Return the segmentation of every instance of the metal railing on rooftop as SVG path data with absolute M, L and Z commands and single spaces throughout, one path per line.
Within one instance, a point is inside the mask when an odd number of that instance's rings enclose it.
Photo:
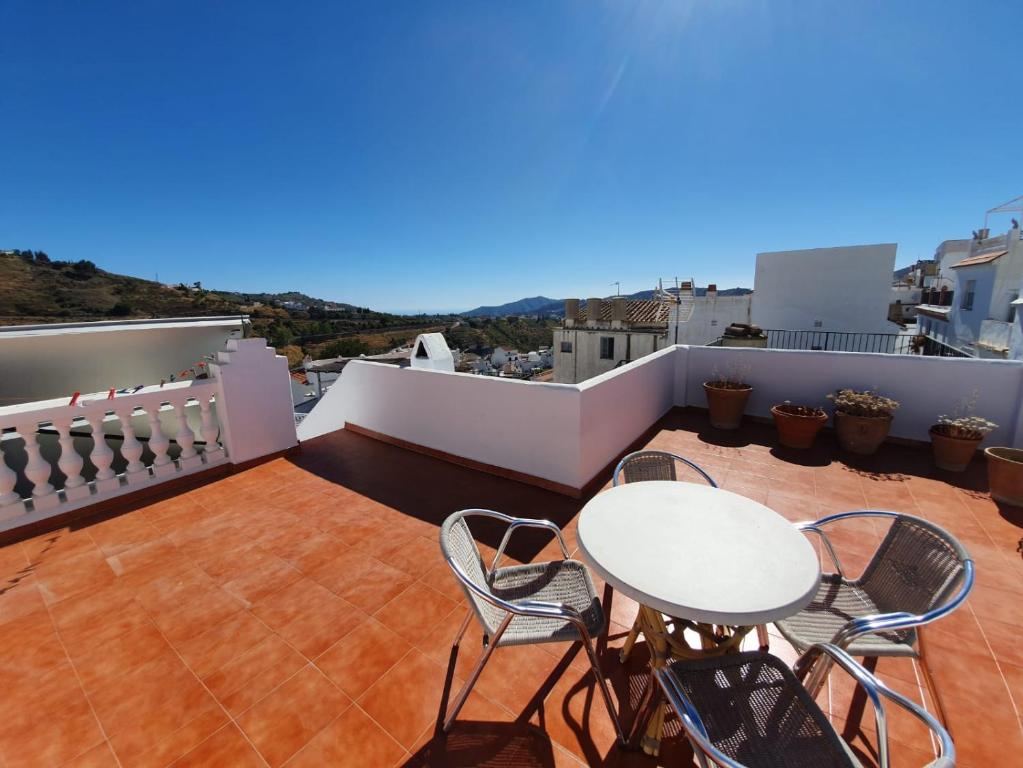
M 764 329 L 767 339 L 766 348 L 773 349 L 858 352 L 896 354 L 920 354 L 926 356 L 957 357 L 972 357 L 967 353 L 927 336 L 919 337 L 900 334 L 845 332 L 829 331 Z M 706 346 L 728 346 L 728 339 L 717 338 Z

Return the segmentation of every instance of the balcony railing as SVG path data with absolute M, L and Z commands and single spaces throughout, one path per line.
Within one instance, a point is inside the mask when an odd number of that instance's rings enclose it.
M 917 337 L 901 334 L 844 332 L 803 330 L 782 330 L 766 329 L 767 340 L 765 347 L 769 349 L 856 352 L 949 357 L 972 357 L 967 353 L 929 337 Z M 727 338 L 718 338 L 706 346 L 729 346 Z
M 227 350 L 218 354 L 218 362 L 210 364 L 210 378 L 146 386 L 136 390 L 86 395 L 82 397 L 24 403 L 0 408 L 0 532 L 9 530 L 155 486 L 171 479 L 231 462 L 239 463 L 290 448 L 296 441 L 286 360 L 267 347 L 263 339 L 229 340 Z

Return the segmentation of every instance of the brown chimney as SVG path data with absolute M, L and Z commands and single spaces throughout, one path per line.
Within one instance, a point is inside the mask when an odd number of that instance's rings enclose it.
M 612 300 L 612 322 L 614 326 L 619 327 L 627 322 L 627 299 L 623 297 L 617 297 Z
M 714 298 L 717 294 L 717 284 L 708 284 L 706 292 L 707 297 Z
M 579 308 L 580 300 L 576 298 L 574 299 L 566 299 L 565 304 L 565 327 L 571 327 L 578 321 L 579 315 Z
M 590 326 L 595 326 L 600 322 L 604 301 L 600 298 L 587 298 L 587 324 Z

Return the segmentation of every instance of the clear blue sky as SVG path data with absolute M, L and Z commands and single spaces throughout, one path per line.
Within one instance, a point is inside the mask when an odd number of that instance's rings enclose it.
M 988 208 L 1023 192 L 1019 33 L 1023 23 L 1021 2 L 757 2 L 749 0 L 650 2 L 254 2 L 62 2 L 2 0 L 0 15 L 0 247 L 44 249 L 54 258 L 87 258 L 112 271 L 238 290 L 296 291 L 383 309 L 458 309 L 533 295 L 582 296 L 650 288 L 658 277 L 694 276 L 699 284 L 751 285 L 756 251 L 898 241 L 900 265 L 930 254 L 941 239 L 969 236 Z

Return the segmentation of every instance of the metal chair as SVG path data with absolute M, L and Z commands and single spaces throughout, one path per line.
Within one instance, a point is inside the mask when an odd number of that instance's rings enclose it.
M 655 688 L 659 688 L 679 718 L 702 768 L 712 765 L 727 768 L 789 768 L 797 766 L 860 768 L 861 764 L 852 750 L 841 738 L 813 698 L 781 659 L 764 652 L 748 652 L 692 661 L 677 661 L 654 671 L 632 730 L 633 737 L 652 708 Z M 873 703 L 876 725 L 879 768 L 889 768 L 889 755 L 885 699 L 890 700 L 922 721 L 935 734 L 941 754 L 929 764 L 930 768 L 952 768 L 955 764 L 955 750 L 949 734 L 930 714 L 905 697 L 887 687 L 833 644 L 813 645 L 814 653 L 831 659 L 851 675 Z
M 871 669 L 879 656 L 907 656 L 919 660 L 925 681 L 943 722 L 948 724 L 916 628 L 941 618 L 956 609 L 966 598 L 974 582 L 974 563 L 965 549 L 949 532 L 923 519 L 890 511 L 862 510 L 832 515 L 796 526 L 820 537 L 837 572 L 823 574 L 818 591 L 812 602 L 800 612 L 775 624 L 781 633 L 802 655 L 794 671 L 803 679 L 813 668 L 807 687 L 814 696 L 823 684 L 831 666 L 831 660 L 808 651 L 820 643 L 830 643 L 855 656 L 861 656 Z M 865 518 L 884 518 L 892 521 L 888 532 L 859 578 L 848 578 L 824 528 L 837 522 Z
M 623 482 L 627 483 L 647 481 L 669 481 L 684 480 L 688 474 L 695 481 L 704 481 L 712 487 L 717 488 L 717 484 L 709 474 L 695 463 L 683 457 L 669 452 L 654 450 L 644 450 L 629 454 L 620 461 L 613 474 L 612 485 L 616 487 Z M 639 630 L 638 621 L 633 627 L 622 651 L 622 661 L 626 659 L 638 636 Z M 613 588 L 609 585 L 605 585 L 603 604 L 605 612 L 609 617 L 613 600 Z M 770 646 L 766 626 L 760 625 L 757 630 L 760 647 L 765 651 Z
M 457 648 L 474 614 L 483 629 L 484 651 L 443 722 L 443 731 L 449 730 L 494 650 L 500 646 L 581 641 L 586 650 L 597 684 L 622 744 L 625 738 L 591 639 L 605 631 L 605 616 L 584 563 L 571 559 L 560 529 L 551 521 L 514 518 L 491 510 L 471 509 L 457 512 L 448 517 L 441 527 L 440 538 L 442 553 L 468 598 L 471 607 L 453 642 L 453 648 Z M 548 529 L 555 534 L 564 556 L 563 560 L 504 567 L 497 566 L 513 533 L 523 527 Z M 487 569 L 466 520 L 471 517 L 482 517 L 507 523 L 507 527 L 491 566 Z
M 682 473 L 689 470 L 713 487 L 718 487 L 710 475 L 696 464 L 680 456 L 665 451 L 645 450 L 635 452 L 626 456 L 619 462 L 614 471 L 612 481 L 613 486 L 618 486 L 622 481 L 626 483 L 655 480 L 674 481 L 680 479 L 680 468 Z

